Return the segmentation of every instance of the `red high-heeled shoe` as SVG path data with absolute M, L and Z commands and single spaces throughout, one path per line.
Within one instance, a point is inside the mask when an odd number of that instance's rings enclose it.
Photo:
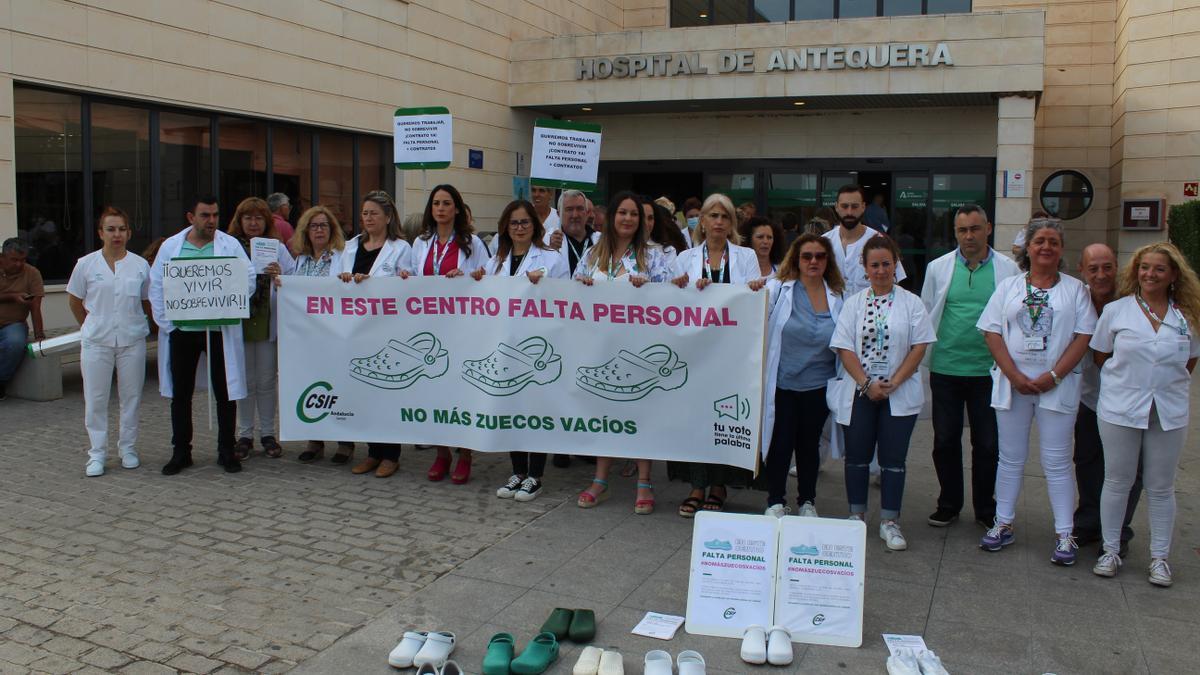
M 471 454 L 460 453 L 459 458 L 450 477 L 453 484 L 464 484 L 469 481 L 471 472 Z
M 433 464 L 427 473 L 428 480 L 434 482 L 439 482 L 445 479 L 450 468 L 451 459 L 448 454 L 443 456 L 439 454 L 436 458 Z

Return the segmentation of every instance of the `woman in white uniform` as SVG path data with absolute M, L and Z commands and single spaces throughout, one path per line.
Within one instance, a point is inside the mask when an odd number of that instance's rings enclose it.
M 407 278 L 410 273 L 418 276 L 438 276 L 453 278 L 478 270 L 486 264 L 490 257 L 488 248 L 474 232 L 469 212 L 458 190 L 453 185 L 443 184 L 434 187 L 429 195 L 423 217 L 423 231 L 414 242 L 412 268 L 400 276 Z M 470 449 L 458 448 L 459 458 L 451 473 L 451 448 L 438 445 L 435 461 L 427 472 L 427 479 L 435 482 L 444 480 L 448 473 L 453 484 L 466 484 L 470 479 L 472 455 Z
M 585 259 L 577 266 L 575 278 L 589 287 L 597 281 L 619 282 L 626 279 L 635 289 L 648 282 L 659 283 L 669 280 L 670 270 L 664 251 L 660 246 L 647 241 L 643 208 L 637 195 L 628 191 L 622 191 L 614 196 L 610 203 L 600 239 L 588 252 Z M 608 477 L 613 461 L 611 457 L 598 457 L 593 482 L 578 496 L 577 505 L 581 508 L 593 508 L 609 497 Z M 637 459 L 636 463 L 638 475 L 637 492 L 634 508 L 635 513 L 643 516 L 653 512 L 655 504 L 651 475 L 651 460 Z
M 85 424 L 90 442 L 85 474 L 90 477 L 103 475 L 107 451 L 108 427 L 108 403 L 115 367 L 120 405 L 120 427 L 118 445 L 122 466 L 128 469 L 138 468 L 140 462 L 135 448 L 138 430 L 138 410 L 144 383 L 146 356 L 146 339 L 151 327 L 148 295 L 150 268 L 143 258 L 125 249 L 132 234 L 127 215 L 119 209 L 111 206 L 104 209 L 98 223 L 98 233 L 103 245 L 101 249 L 85 256 L 78 261 L 70 277 L 67 288 L 70 309 L 81 326 L 81 369 L 85 399 Z
M 545 233 L 532 204 L 525 200 L 516 200 L 507 205 L 498 220 L 497 253 L 485 266 L 471 273 L 473 279 L 480 280 L 485 275 L 514 277 L 525 276 L 534 285 L 545 277 L 563 279 L 569 277 L 566 260 L 559 253 L 547 247 L 543 241 Z M 512 474 L 505 484 L 497 490 L 497 497 L 524 502 L 533 500 L 540 494 L 546 459 L 546 454 L 520 451 L 511 451 Z M 530 344 L 530 349 L 538 349 L 535 342 Z M 545 341 L 541 340 L 541 347 L 546 347 Z
M 1151 561 L 1148 572 L 1149 583 L 1164 587 L 1172 585 L 1172 573 L 1167 563 L 1176 514 L 1175 478 L 1188 427 L 1190 381 L 1200 350 L 1195 328 L 1200 325 L 1200 282 L 1177 247 L 1165 242 L 1140 247 L 1122 274 L 1119 299 L 1105 306 L 1090 343 L 1102 374 L 1097 414 L 1104 455 L 1105 478 L 1100 501 L 1103 553 L 1092 570 L 1100 576 L 1113 577 L 1121 566 L 1120 541 L 1129 491 L 1140 469 L 1149 513 Z
M 1014 542 L 1013 527 L 1033 421 L 1037 422 L 1041 447 L 1040 456 L 1055 522 L 1056 539 L 1051 563 L 1067 566 L 1075 563 L 1077 546 L 1072 534 L 1076 491 L 1073 470 L 1073 429 L 1081 394 L 1081 371 L 1079 364 L 1095 327 L 1096 316 L 1087 288 L 1074 277 L 1062 275 L 1063 231 L 1060 221 L 1034 218 L 1026 227 L 1026 244 L 1016 262 L 1025 273 L 999 281 L 977 324 L 994 359 L 992 406 L 997 412 L 999 457 L 995 491 L 997 503 L 996 521 L 979 543 L 985 551 L 998 551 Z

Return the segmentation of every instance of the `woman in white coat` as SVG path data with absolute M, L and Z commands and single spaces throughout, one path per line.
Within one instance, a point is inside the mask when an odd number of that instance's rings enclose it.
M 1151 561 L 1148 572 L 1149 583 L 1165 587 L 1174 583 L 1168 561 L 1176 514 L 1175 477 L 1188 432 L 1190 379 L 1200 351 L 1195 327 L 1200 326 L 1200 282 L 1179 249 L 1166 242 L 1140 247 L 1121 276 L 1121 298 L 1105 306 L 1090 343 L 1102 374 L 1097 413 L 1103 445 L 1105 476 L 1100 505 L 1104 552 L 1092 570 L 1100 576 L 1113 577 L 1122 563 L 1119 553 L 1129 491 L 1140 471 L 1149 512 Z
M 822 432 L 829 414 L 826 397 L 828 381 L 836 378 L 837 356 L 829 347 L 842 307 L 844 282 L 839 272 L 831 243 L 819 235 L 807 233 L 796 239 L 780 265 L 778 275 L 766 283 L 769 295 L 768 342 L 764 374 L 766 396 L 761 445 L 768 450 L 765 469 L 768 492 L 766 515 L 781 517 L 787 514 L 786 485 L 793 456 L 797 469 L 797 512 L 799 516 L 818 517 L 815 506 L 817 477 L 820 467 L 820 447 Z
M 485 266 L 490 257 L 489 249 L 474 232 L 470 214 L 458 190 L 453 185 L 443 184 L 434 187 L 430 193 L 424 210 L 422 232 L 413 243 L 413 261 L 409 271 L 400 275 L 406 278 L 410 273 L 418 276 L 438 276 L 453 278 L 475 271 Z M 448 473 L 453 484 L 466 484 L 470 478 L 472 455 L 470 449 L 458 448 L 459 459 L 451 471 L 451 448 L 438 445 L 435 460 L 427 473 L 427 479 L 435 482 L 444 480 Z
M 384 190 L 374 190 L 365 196 L 361 206 L 360 217 L 363 232 L 348 241 L 340 259 L 341 270 L 338 276 L 343 282 L 361 283 L 372 277 L 406 276 L 411 266 L 411 248 L 402 235 L 400 217 L 390 196 Z M 368 443 L 368 457 L 351 469 L 353 474 L 365 474 L 373 471 L 376 477 L 387 478 L 397 471 L 401 447 L 400 443 Z M 353 445 L 340 447 L 333 459 L 337 464 L 345 449 L 346 462 L 353 451 Z
M 290 249 L 299 252 L 292 275 L 308 277 L 335 277 L 341 269 L 341 258 L 346 244 L 343 231 L 335 215 L 326 206 L 316 205 L 306 210 L 299 218 L 295 233 L 290 244 Z M 324 441 L 308 441 L 307 448 L 297 457 L 300 462 L 309 463 L 324 457 Z M 339 443 L 339 448 L 332 461 L 339 464 L 346 463 L 353 452 L 354 443 Z
M 1077 544 L 1072 536 L 1076 490 L 1073 469 L 1073 433 L 1081 392 L 1081 361 L 1095 327 L 1096 314 L 1087 288 L 1075 278 L 1062 274 L 1063 230 L 1059 220 L 1033 219 L 1026 227 L 1026 244 L 1016 262 L 1025 273 L 999 281 L 976 326 L 982 331 L 994 360 L 992 405 L 997 414 L 999 457 L 995 490 L 997 506 L 995 523 L 979 542 L 982 549 L 995 552 L 1014 542 L 1013 523 L 1029 446 L 1029 436 L 1036 418 L 1041 446 L 1040 458 L 1048 489 L 1057 537 L 1051 563 L 1067 566 L 1075 564 Z
M 563 279 L 569 277 L 567 263 L 559 253 L 547 247 L 543 242 L 545 233 L 532 204 L 525 200 L 516 200 L 507 205 L 498 220 L 497 253 L 485 266 L 471 273 L 473 279 L 480 280 L 485 275 L 513 277 L 524 276 L 535 285 L 544 277 Z M 533 500 L 540 494 L 546 459 L 546 454 L 520 451 L 511 451 L 512 476 L 497 491 L 497 497 L 524 502 Z M 530 349 L 538 349 L 538 344 L 532 343 Z M 547 345 L 542 339 L 541 349 Z
M 247 380 L 247 396 L 237 408 L 238 430 L 235 452 L 239 460 L 247 460 L 252 449 L 256 418 L 261 445 L 267 458 L 279 458 L 282 454 L 282 448 L 275 437 L 276 408 L 278 400 L 277 383 L 277 318 L 275 288 L 272 279 L 293 272 L 294 262 L 285 244 L 277 241 L 276 260 L 267 266 L 265 273 L 257 274 L 249 299 L 250 317 L 244 320 L 242 328 Z M 251 255 L 252 240 L 256 238 L 278 239 L 273 217 L 266 201 L 252 196 L 239 203 L 229 226 L 229 233 L 239 240 L 247 254 Z
M 879 535 L 889 550 L 904 550 L 908 547 L 898 522 L 902 504 L 909 441 L 925 396 L 920 378 L 914 376 L 928 346 L 937 339 L 920 298 L 895 284 L 900 251 L 891 237 L 876 234 L 862 248 L 862 263 L 870 286 L 847 299 L 829 347 L 837 351 L 846 375 L 828 391 L 830 407 L 843 431 L 845 448 L 845 481 L 851 519 L 865 520 L 868 502 L 869 465 L 877 450 L 881 473 L 881 501 Z
M 748 284 L 754 281 L 756 290 L 763 286 L 754 251 L 739 245 L 740 237 L 736 228 L 736 212 L 731 201 L 726 195 L 715 193 L 705 199 L 696 231 L 702 243 L 680 253 L 675 259 L 672 274 L 674 283 L 682 288 L 693 283 L 697 289 L 702 290 L 712 283 L 733 284 Z M 678 512 L 681 517 L 690 518 L 699 510 L 710 511 L 722 511 L 728 495 L 728 485 L 740 477 L 736 469 L 719 465 L 693 462 L 669 462 L 668 477 L 689 480 L 692 490 L 680 505 Z
M 119 209 L 111 206 L 104 209 L 98 221 L 98 235 L 103 244 L 101 249 L 85 256 L 77 262 L 67 285 L 70 310 L 81 325 L 81 369 L 85 399 L 85 423 L 90 443 L 85 474 L 90 477 L 103 475 L 107 450 L 108 428 L 108 402 L 115 368 L 120 402 L 120 432 L 118 446 L 122 467 L 129 469 L 137 468 L 140 462 L 136 450 L 139 405 L 145 376 L 146 338 L 150 331 L 148 317 L 152 314 L 148 298 L 150 269 L 147 261 L 125 248 L 132 234 L 127 215 Z

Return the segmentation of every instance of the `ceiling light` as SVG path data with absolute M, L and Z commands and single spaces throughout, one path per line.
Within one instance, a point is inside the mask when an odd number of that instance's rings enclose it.
M 793 105 L 798 106 L 802 106 L 806 104 L 805 101 L 795 101 L 794 100 Z
M 705 19 L 709 17 L 708 16 L 707 12 L 702 11 L 699 15 L 699 18 Z
M 592 108 L 590 107 L 582 107 L 582 111 L 587 112 L 593 111 L 592 110 Z

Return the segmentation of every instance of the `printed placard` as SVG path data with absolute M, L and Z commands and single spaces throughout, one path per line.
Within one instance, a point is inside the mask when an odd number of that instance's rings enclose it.
M 775 610 L 774 623 L 785 626 L 791 633 L 793 642 L 853 647 L 861 646 L 862 639 L 863 603 L 865 584 L 865 553 L 866 527 L 863 521 L 789 516 L 779 519 L 778 576 L 774 606 Z
M 534 130 L 531 171 L 531 184 L 539 186 L 590 191 L 596 188 L 600 156 L 601 134 L 601 125 L 542 119 L 536 121 Z
M 423 107 L 417 108 L 397 109 L 394 114 L 394 163 L 397 169 L 440 169 L 449 167 L 453 159 L 453 129 L 452 116 L 446 107 Z
M 249 287 L 247 262 L 242 257 L 209 257 L 175 258 L 165 264 L 163 271 L 163 301 L 167 319 L 178 326 L 207 326 L 235 324 L 249 317 Z
M 278 262 L 278 253 L 280 242 L 274 238 L 256 237 L 251 239 L 251 261 L 256 274 L 265 274 L 268 266 L 272 263 Z
M 770 516 L 699 511 L 695 517 L 694 524 L 685 629 L 688 633 L 721 637 L 741 638 L 746 628 L 752 625 L 773 625 L 778 533 L 778 520 Z

